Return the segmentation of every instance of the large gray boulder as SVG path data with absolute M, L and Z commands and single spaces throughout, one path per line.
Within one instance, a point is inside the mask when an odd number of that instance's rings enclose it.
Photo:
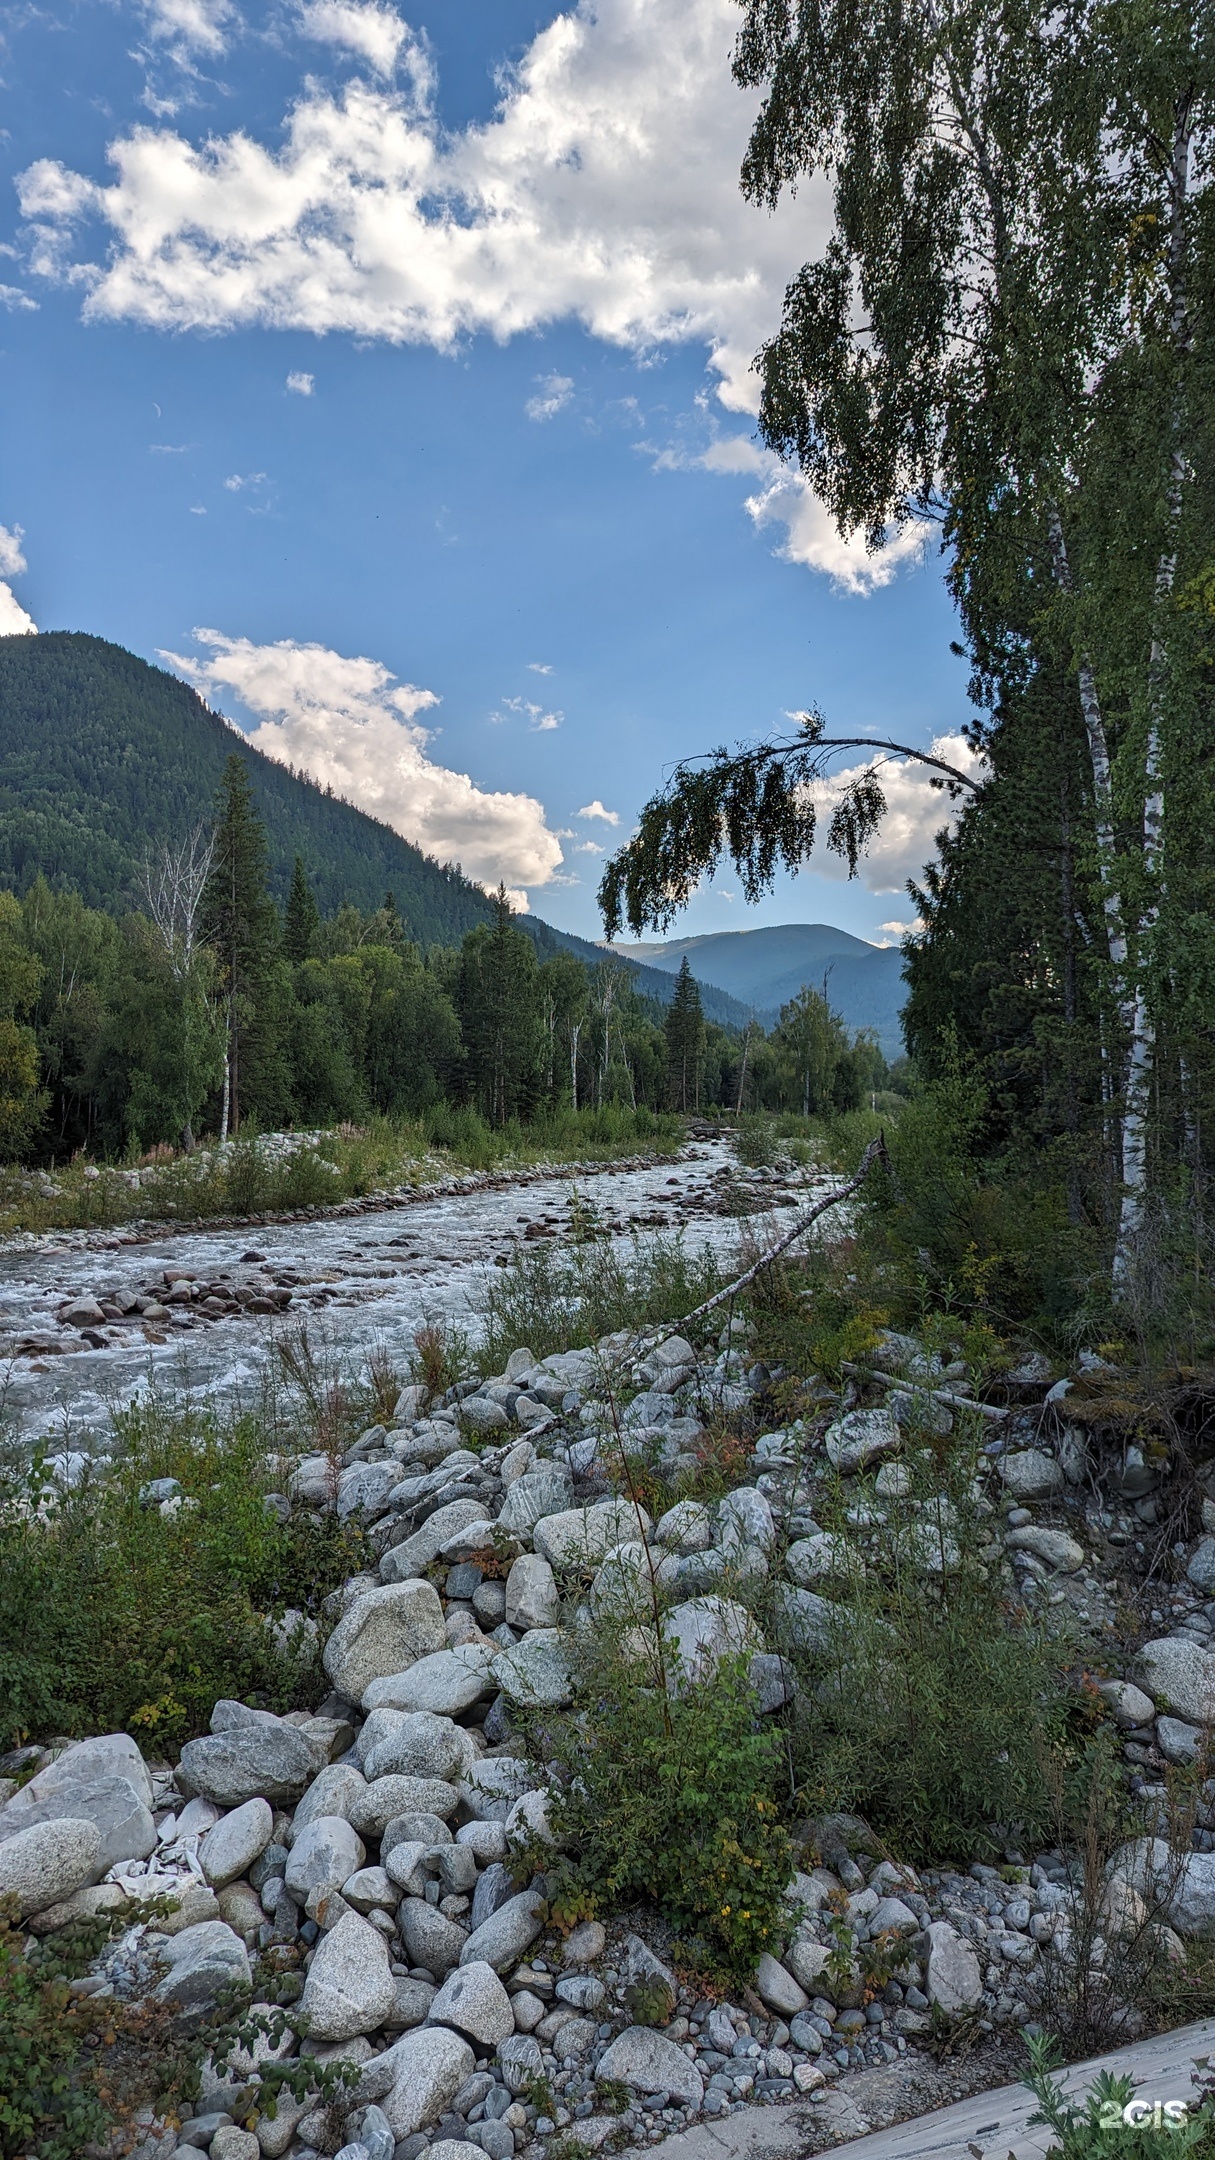
M 524 1761 L 514 1756 L 487 1757 L 474 1764 L 460 1784 L 459 1795 L 475 1820 L 504 1822 L 512 1805 L 523 1793 L 533 1788 L 536 1781 Z
M 468 1736 L 450 1717 L 427 1710 L 404 1712 L 385 1708 L 372 1711 L 359 1737 L 359 1756 L 364 1775 L 370 1782 L 389 1773 L 450 1780 L 463 1774 L 473 1758 Z
M 234 1930 L 221 1920 L 210 1920 L 191 1926 L 170 1938 L 162 1954 L 169 1970 L 152 1994 L 155 2001 L 176 2005 L 179 2010 L 201 2014 L 215 2005 L 221 1994 L 234 1987 L 249 1987 L 252 1978 L 246 1946 Z
M 430 1583 L 418 1580 L 384 1584 L 361 1595 L 339 1621 L 324 1649 L 323 1664 L 336 1691 L 350 1702 L 360 1703 L 368 1687 L 376 1679 L 406 1670 L 421 1657 L 446 1647 L 443 1612 L 437 1592 Z
M 560 1600 L 554 1572 L 549 1562 L 539 1554 L 529 1553 L 520 1556 L 514 1563 L 507 1578 L 505 1592 L 505 1617 L 507 1625 L 524 1630 L 553 1627 L 559 1618 Z
M 618 2081 L 646 2094 L 664 2092 L 670 2100 L 687 2107 L 698 2108 L 703 2103 L 704 2087 L 700 2072 L 676 2043 L 652 2028 L 635 2026 L 622 2033 L 605 2051 L 595 2071 L 596 2081 Z
M 360 1808 L 367 1790 L 366 1780 L 354 1764 L 344 1762 L 326 1766 L 321 1770 L 296 1807 L 292 1820 L 293 1835 L 297 1835 L 311 1822 L 323 1816 L 340 1816 L 351 1822 Z
M 147 1808 L 153 1803 L 152 1780 L 136 1742 L 129 1734 L 118 1733 L 91 1738 L 71 1745 L 25 1785 L 10 1804 L 14 1807 L 34 1806 L 76 1788 L 117 1779 L 125 1780 Z
M 381 1838 L 388 1825 L 396 1816 L 426 1812 L 445 1819 L 454 1814 L 459 1804 L 460 1795 L 455 1786 L 445 1781 L 392 1774 L 368 1783 L 353 1805 L 350 1820 L 363 1836 L 375 1839 Z
M 979 2004 L 982 1994 L 982 1976 L 978 1960 L 970 1945 L 949 1922 L 937 1921 L 929 1924 L 925 1932 L 928 1944 L 926 1967 L 926 1990 L 930 2003 L 935 2004 L 946 2017 L 955 2017 Z
M 535 1707 L 560 1708 L 572 1703 L 574 1690 L 569 1661 L 569 1639 L 563 1629 L 536 1627 L 528 1633 L 511 1649 L 502 1651 L 494 1660 L 493 1674 L 503 1693 L 520 1704 Z
M 1019 1504 L 1048 1500 L 1061 1492 L 1066 1482 L 1062 1467 L 1056 1459 L 1042 1450 L 1030 1448 L 1011 1452 L 1003 1456 L 998 1463 L 999 1474 L 1011 1498 Z
M 545 1464 L 518 1477 L 509 1487 L 498 1517 L 499 1526 L 513 1532 L 530 1532 L 539 1520 L 569 1509 L 572 1502 L 572 1486 L 568 1474 L 556 1464 Z
M 367 1849 L 347 1819 L 335 1816 L 322 1816 L 312 1821 L 295 1837 L 284 1871 L 286 1885 L 298 1903 L 303 1904 L 312 1890 L 340 1888 L 345 1881 L 363 1867 Z
M 375 2031 L 395 2006 L 396 1988 L 386 1939 L 359 1914 L 349 1910 L 318 1943 L 299 2004 L 312 2038 L 324 2041 L 341 2041 Z
M 387 1510 L 391 1493 L 400 1481 L 400 1467 L 395 1459 L 377 1462 L 355 1462 L 339 1473 L 336 1491 L 336 1514 L 343 1520 L 355 1515 L 361 1515 L 368 1521 L 374 1520 Z
M 29 1917 L 51 1908 L 90 1882 L 94 1876 L 101 1839 L 95 1823 L 84 1818 L 61 1817 L 27 1824 L 0 1843 L 0 1897 L 15 1897 L 21 1917 Z
M 739 1575 L 761 1575 L 767 1572 L 768 1559 L 775 1541 L 776 1531 L 770 1503 L 758 1489 L 741 1487 L 727 1494 L 720 1504 L 718 1515 L 718 1542 L 729 1568 Z
M 848 1609 L 811 1591 L 780 1582 L 775 1588 L 773 1599 L 775 1630 L 778 1642 L 813 1656 L 825 1656 L 838 1649 L 845 1640 L 850 1620 Z
M 824 1445 L 829 1460 L 844 1476 L 857 1474 L 888 1455 L 897 1452 L 903 1443 L 897 1420 L 887 1407 L 849 1411 L 827 1429 Z
M 542 1929 L 544 1905 L 539 1893 L 528 1890 L 508 1900 L 466 1939 L 460 1957 L 461 1964 L 486 1962 L 497 1974 L 511 1970 Z
M 403 1673 L 386 1676 L 373 1682 L 364 1693 L 363 1706 L 370 1713 L 382 1708 L 405 1712 L 429 1712 L 437 1716 L 456 1718 L 483 1697 L 496 1691 L 491 1669 L 496 1646 L 473 1642 L 424 1656 Z
M 1186 1638 L 1174 1636 L 1151 1640 L 1141 1647 L 1136 1663 L 1136 1677 L 1160 1710 L 1171 1710 L 1189 1723 L 1203 1724 L 1215 1721 L 1215 1653 Z
M 384 1553 L 379 1564 L 379 1573 L 384 1584 L 394 1584 L 417 1578 L 436 1558 L 447 1539 L 483 1517 L 484 1509 L 480 1502 L 470 1499 L 454 1500 L 439 1508 L 410 1536 Z
M 205 1878 L 215 1888 L 220 1888 L 244 1875 L 270 1843 L 273 1826 L 273 1812 L 266 1799 L 255 1797 L 222 1818 L 208 1833 L 201 1847 L 199 1856 Z
M 670 1608 L 663 1618 L 662 1629 L 665 1644 L 678 1671 L 687 1681 L 696 1682 L 709 1678 L 725 1659 L 744 1654 L 748 1656 L 764 1648 L 759 1628 L 745 1607 L 735 1602 L 711 1595 L 683 1602 Z
M 31 1804 L 19 1805 L 25 1794 L 19 1793 L 0 1813 L 0 1844 L 24 1828 L 68 1818 L 93 1822 L 99 1836 L 93 1876 L 94 1883 L 119 1862 L 147 1858 L 156 1847 L 156 1834 L 153 1817 L 138 1791 L 124 1776 L 60 1784 L 57 1790 Z
M 398 1930 L 411 1966 L 424 1968 L 441 1979 L 461 1962 L 462 1954 L 470 1938 L 466 1930 L 427 1902 L 424 1897 L 408 1896 L 403 1899 L 398 1909 Z
M 647 1512 L 625 1499 L 609 1499 L 587 1507 L 558 1511 L 537 1521 L 533 1529 L 534 1548 L 560 1573 L 570 1570 L 586 1572 L 600 1565 L 608 1552 L 620 1544 L 648 1533 L 653 1525 Z
M 471 1961 L 466 1965 L 450 1972 L 430 2005 L 429 2018 L 432 2023 L 448 2025 L 486 2047 L 494 2046 L 514 2031 L 514 2016 L 509 1995 L 493 1968 L 484 1961 Z
M 296 1802 L 317 1771 L 315 1751 L 307 1738 L 297 1727 L 267 1713 L 246 1712 L 246 1720 L 185 1744 L 179 1760 L 178 1782 L 183 1790 L 200 1795 L 226 1809 L 242 1806 L 247 1800 L 258 1797 L 279 1805 Z
M 398 2142 L 437 2120 L 472 2071 L 476 2060 L 469 2042 L 448 2027 L 428 2025 L 408 2033 L 380 2058 L 376 2068 L 392 2067 L 393 2081 L 380 2102 L 391 2130 Z

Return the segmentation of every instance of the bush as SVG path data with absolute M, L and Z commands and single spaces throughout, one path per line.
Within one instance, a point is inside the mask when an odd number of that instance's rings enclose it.
M 1049 2040 L 1038 2036 L 1030 2040 L 1031 2069 L 1026 2080 L 1039 2104 L 1029 2124 L 1048 2128 L 1054 2135 L 1045 2160 L 1158 2160 L 1163 2148 L 1172 2160 L 1184 2155 L 1189 2160 L 1215 2160 L 1215 2101 L 1208 2078 L 1196 2104 L 1177 2113 L 1177 2104 L 1169 2095 L 1169 2112 L 1152 2096 L 1136 2093 L 1134 2076 L 1100 2072 L 1080 2105 L 1070 2100 L 1054 2075 L 1057 2059 Z
M 549 1816 L 563 1854 L 556 1862 L 547 1848 L 534 1856 L 549 1876 L 551 1917 L 564 1923 L 643 1899 L 652 1900 L 679 1934 L 694 1963 L 752 1980 L 759 1955 L 780 1945 L 783 1894 L 792 1873 L 791 1848 L 779 1820 L 776 1795 L 783 1767 L 781 1736 L 759 1722 L 743 1659 L 724 1661 L 712 1676 L 674 1686 L 646 1660 L 628 1659 L 601 1641 L 586 1641 L 580 1651 L 579 1713 L 531 1722 L 550 1786 Z
M 526 1344 L 539 1357 L 595 1342 L 606 1333 L 677 1321 L 712 1295 L 727 1280 L 712 1252 L 690 1252 L 680 1237 L 633 1238 L 628 1246 L 598 1238 L 592 1206 L 582 1208 L 583 1241 L 563 1246 L 543 1245 L 517 1252 L 505 1269 L 489 1271 L 481 1300 L 486 1369 L 498 1371 L 513 1348 Z
M 267 1431 L 257 1416 L 246 1414 L 229 1423 L 151 1403 L 116 1419 L 118 1455 L 108 1474 L 63 1492 L 47 1478 L 43 1458 L 0 1477 L 0 1749 L 26 1737 L 130 1729 L 145 1747 L 173 1747 L 203 1728 L 218 1697 L 240 1697 L 279 1711 L 307 1702 L 320 1682 L 314 1651 L 298 1655 L 278 1647 L 267 1622 L 290 1607 L 315 1617 L 326 1594 L 359 1567 L 361 1539 L 350 1527 L 296 1510 L 285 1526 L 263 1507 L 264 1495 L 280 1480 L 267 1457 Z M 140 1500 L 142 1487 L 160 1476 L 179 1480 L 183 1505 L 168 1517 Z

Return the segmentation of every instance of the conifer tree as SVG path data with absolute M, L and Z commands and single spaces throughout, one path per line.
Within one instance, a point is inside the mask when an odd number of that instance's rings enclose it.
M 502 885 L 495 896 L 494 925 L 473 930 L 463 940 L 455 999 L 466 1051 L 468 1073 L 482 1111 L 497 1126 L 531 1107 L 540 1084 L 541 1018 L 536 950 L 532 940 L 514 926 L 510 901 Z
M 278 916 L 267 889 L 267 845 L 265 829 L 256 808 L 244 760 L 235 751 L 228 758 L 218 793 L 214 853 L 204 903 L 206 933 L 218 956 L 227 1017 L 227 1049 L 224 1086 L 226 1115 L 221 1118 L 221 1137 L 240 1128 L 242 1082 L 246 1053 L 278 947 Z
M 699 1109 L 701 1080 L 705 1041 L 705 1028 L 699 986 L 691 973 L 685 953 L 681 962 L 673 998 L 666 1015 L 667 1077 L 668 1100 L 672 1108 L 685 1112 Z
M 300 965 L 313 955 L 316 934 L 320 923 L 319 909 L 306 875 L 302 858 L 296 854 L 291 885 L 285 916 L 283 944 L 286 955 L 293 965 Z

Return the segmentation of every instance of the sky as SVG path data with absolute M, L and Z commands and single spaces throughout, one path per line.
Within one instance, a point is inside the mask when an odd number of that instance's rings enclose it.
M 829 232 L 829 202 L 816 182 L 770 215 L 743 202 L 736 178 L 757 100 L 731 82 L 734 0 L 604 0 L 563 11 L 522 0 L 430 0 L 401 14 L 386 0 L 39 0 L 4 13 L 0 358 L 0 634 L 72 627 L 112 639 L 185 677 L 257 742 L 551 922 L 593 938 L 601 866 L 678 759 L 789 729 L 789 714 L 817 705 L 837 733 L 958 744 L 967 695 L 935 534 L 911 529 L 877 558 L 836 534 L 816 498 L 758 442 L 753 354 L 778 323 L 784 286 Z M 906 891 L 948 810 L 913 767 L 887 770 L 888 820 L 857 881 L 824 855 L 748 909 L 727 866 L 698 892 L 671 935 L 821 920 L 888 943 L 913 919 Z

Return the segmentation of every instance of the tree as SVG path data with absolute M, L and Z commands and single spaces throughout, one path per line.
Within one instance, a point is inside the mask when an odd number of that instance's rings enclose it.
M 226 1034 L 221 1139 L 240 1129 L 243 1085 L 250 1051 L 256 1052 L 258 1023 L 270 1020 L 271 978 L 278 947 L 278 918 L 267 888 L 267 843 L 242 757 L 234 752 L 228 758 L 218 795 L 213 854 L 204 896 L 203 916 L 206 933 L 217 954 L 225 1009 Z
M 36 1035 L 25 1022 L 36 1002 L 42 974 L 41 964 L 25 943 L 21 906 L 12 894 L 0 893 L 0 1158 L 20 1157 L 42 1120 L 49 1100 L 40 1086 L 40 1064 Z
M 836 1075 L 849 1047 L 842 1022 L 831 1010 L 826 995 L 806 986 L 782 1008 L 773 1042 L 785 1104 L 805 1117 L 831 1109 Z
M 312 957 L 320 924 L 320 913 L 301 858 L 298 854 L 294 860 L 292 880 L 284 918 L 283 948 L 288 961 L 297 966 Z
M 532 1106 L 540 1081 L 541 1023 L 536 950 L 532 940 L 514 926 L 512 909 L 503 885 L 495 897 L 495 923 L 469 931 L 462 943 L 455 1004 L 464 1041 L 468 1078 L 477 1103 L 491 1123 L 500 1126 Z
M 671 1003 L 667 1010 L 665 1029 L 667 1056 L 667 1092 L 670 1107 L 685 1112 L 699 1110 L 702 1067 L 705 1043 L 705 1028 L 699 986 L 691 973 L 686 954 L 682 958 Z
M 194 1120 L 220 1076 L 219 1014 L 213 996 L 214 954 L 201 943 L 202 907 L 215 850 L 215 834 L 197 826 L 177 847 L 167 841 L 145 857 L 143 890 L 179 1004 L 179 1132 L 187 1153 L 194 1148 Z

